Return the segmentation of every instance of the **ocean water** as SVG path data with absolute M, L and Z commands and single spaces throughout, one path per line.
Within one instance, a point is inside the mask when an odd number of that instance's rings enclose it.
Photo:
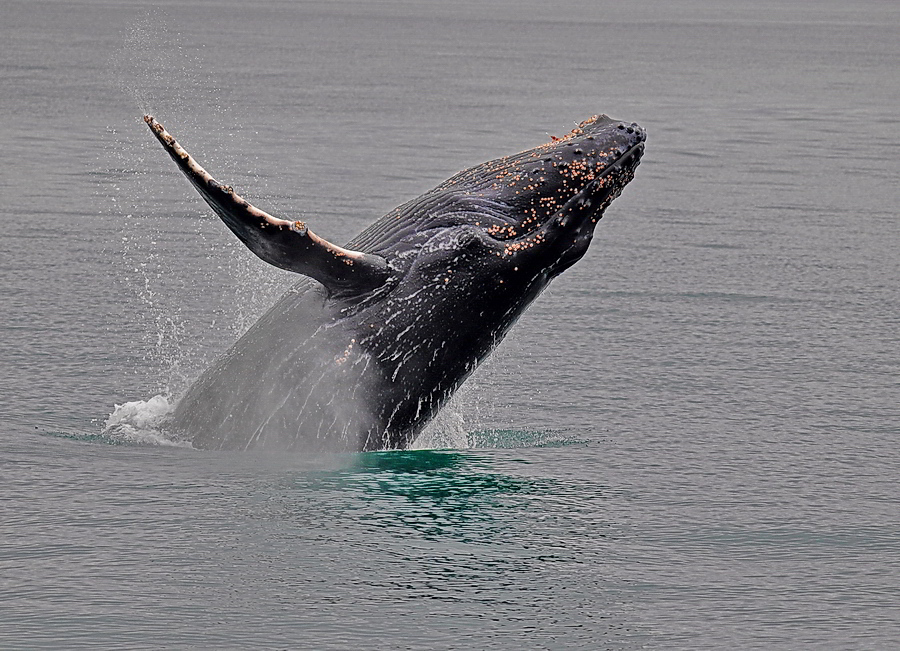
M 0 12 L 0 648 L 547 649 L 878 649 L 900 647 L 900 340 L 900 8 L 894 2 L 533 2 L 125 2 L 106 0 L 5 0 Z M 639 123 L 649 131 L 647 149 L 635 179 L 606 214 L 587 257 L 556 280 L 412 450 L 322 457 L 210 453 L 173 445 L 153 429 L 183 389 L 290 285 L 292 277 L 257 260 L 225 230 L 174 168 L 140 119 L 151 110 L 211 172 L 266 210 L 307 220 L 328 240 L 345 241 L 386 211 L 472 164 L 539 144 L 597 112 Z

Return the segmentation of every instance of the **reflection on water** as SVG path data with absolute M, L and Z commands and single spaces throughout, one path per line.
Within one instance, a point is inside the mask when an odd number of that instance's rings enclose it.
M 601 482 L 558 473 L 560 456 L 579 458 L 581 449 L 549 448 L 544 459 L 557 469 L 543 477 L 540 448 L 505 450 L 419 450 L 363 453 L 318 460 L 319 466 L 279 470 L 265 479 L 256 472 L 252 517 L 264 532 L 268 561 L 303 550 L 303 567 L 316 567 L 316 576 L 329 579 L 310 600 L 329 599 L 346 606 L 363 600 L 379 603 L 382 621 L 411 616 L 429 622 L 428 628 L 413 633 L 407 642 L 457 639 L 465 631 L 478 630 L 478 648 L 503 648 L 508 635 L 528 638 L 533 648 L 561 643 L 584 648 L 622 625 L 620 595 L 608 568 L 609 547 L 616 534 L 604 507 L 608 490 Z M 567 602 L 566 626 L 560 626 L 555 604 Z
M 550 488 L 550 482 L 498 472 L 492 469 L 486 458 L 470 452 L 424 451 L 369 453 L 358 457 L 358 464 L 338 478 L 344 488 L 360 492 L 364 498 L 378 508 L 374 519 L 384 526 L 415 531 L 427 539 L 450 538 L 466 541 L 484 541 L 499 536 L 511 512 L 527 507 L 529 495 L 536 495 Z
M 560 489 L 549 480 L 531 477 L 512 469 L 523 464 L 511 459 L 501 471 L 488 455 L 477 452 L 448 450 L 409 450 L 364 453 L 340 456 L 342 463 L 336 467 L 293 473 L 279 498 L 286 507 L 294 497 L 298 500 L 294 507 L 329 508 L 337 518 L 354 518 L 369 528 L 420 535 L 425 541 L 444 537 L 466 541 L 485 541 L 500 535 L 516 512 L 527 508 L 532 498 Z M 310 493 L 320 496 L 313 504 L 308 500 Z
M 419 474 L 432 472 L 459 466 L 467 456 L 471 460 L 478 458 L 475 454 L 465 454 L 455 451 L 415 450 L 401 450 L 399 451 L 380 451 L 363 453 L 355 457 L 355 469 L 361 472 L 383 472 Z

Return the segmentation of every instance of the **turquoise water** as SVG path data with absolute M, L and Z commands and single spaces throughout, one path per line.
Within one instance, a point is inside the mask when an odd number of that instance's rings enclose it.
M 900 119 L 900 15 L 892 3 L 558 3 L 166 3 L 150 9 L 139 2 L 7 2 L 0 21 L 0 153 L 0 370 L 0 648 L 33 648 L 583 649 L 890 648 L 900 644 L 898 470 L 900 249 Z M 345 241 L 378 216 L 469 165 L 541 143 L 598 111 L 642 124 L 650 136 L 636 179 L 608 211 L 586 258 L 554 282 L 412 451 L 324 457 L 215 454 L 173 445 L 153 428 L 192 379 L 267 308 L 292 279 L 254 259 L 210 214 L 152 139 L 140 116 L 152 110 L 205 166 L 263 208 L 306 220 L 332 241 Z

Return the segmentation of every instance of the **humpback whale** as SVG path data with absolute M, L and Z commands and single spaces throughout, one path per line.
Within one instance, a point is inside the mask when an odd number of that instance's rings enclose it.
M 317 236 L 303 221 L 276 217 L 248 203 L 229 186 L 218 182 L 150 115 L 144 116 L 146 124 L 209 206 L 251 251 L 269 264 L 304 276 L 219 359 L 197 379 L 178 402 L 168 427 L 198 448 L 336 451 L 405 448 L 410 444 L 551 280 L 583 257 L 603 212 L 633 178 L 644 150 L 646 134 L 640 126 L 596 114 L 566 134 L 528 150 L 469 168 L 386 214 L 343 247 Z

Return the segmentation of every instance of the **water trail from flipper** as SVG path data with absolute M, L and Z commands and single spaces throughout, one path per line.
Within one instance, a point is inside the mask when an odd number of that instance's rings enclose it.
M 238 167 L 236 158 L 245 149 L 240 141 L 243 133 L 232 114 L 219 103 L 220 92 L 211 75 L 205 72 L 198 47 L 185 43 L 164 11 L 149 8 L 122 35 L 122 46 L 110 56 L 111 85 L 133 102 L 134 110 L 117 125 L 108 126 L 103 148 L 99 149 L 96 192 L 108 218 L 109 240 L 104 249 L 111 266 L 110 277 L 121 286 L 123 320 L 128 331 L 134 333 L 134 347 L 120 356 L 132 360 L 134 382 L 125 397 L 128 401 L 111 412 L 104 431 L 129 441 L 148 442 L 155 436 L 167 441 L 156 425 L 204 368 L 244 332 L 287 286 L 284 275 L 254 259 L 226 230 L 171 167 L 171 162 L 148 132 L 141 118 L 146 111 L 173 118 L 180 131 L 205 136 L 204 158 L 230 180 Z M 143 401 L 129 399 L 154 396 Z

